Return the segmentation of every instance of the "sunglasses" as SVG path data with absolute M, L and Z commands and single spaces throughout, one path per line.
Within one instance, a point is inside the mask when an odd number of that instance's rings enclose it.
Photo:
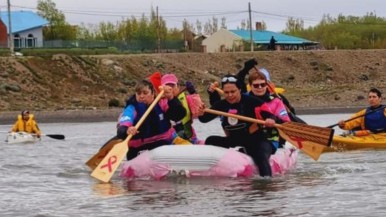
M 228 83 L 226 82 L 235 83 L 237 82 L 237 79 L 234 77 L 225 77 L 220 81 L 223 83 Z
M 251 85 L 255 88 L 263 88 L 267 86 L 267 83 L 259 83 L 257 84 L 253 84 Z

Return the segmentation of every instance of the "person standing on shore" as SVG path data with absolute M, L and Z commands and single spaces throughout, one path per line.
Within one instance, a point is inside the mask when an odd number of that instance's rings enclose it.
M 275 36 L 272 36 L 269 43 L 269 50 L 273 50 L 272 51 L 276 50 L 276 42 L 277 42 L 275 38 L 273 37 Z
M 377 133 L 386 132 L 386 106 L 381 104 L 382 100 L 382 94 L 380 90 L 376 88 L 371 88 L 368 93 L 368 102 L 370 106 L 356 113 L 352 116 L 351 121 L 346 121 L 342 120 L 338 122 L 340 128 L 345 130 L 349 130 L 349 133 L 358 136 L 363 136 L 368 135 L 371 133 Z
M 34 115 L 29 112 L 28 110 L 23 110 L 19 116 L 18 114 L 17 120 L 13 126 L 11 130 L 11 132 L 21 132 L 32 133 L 36 134 L 38 138 L 40 138 L 41 132 L 34 118 Z

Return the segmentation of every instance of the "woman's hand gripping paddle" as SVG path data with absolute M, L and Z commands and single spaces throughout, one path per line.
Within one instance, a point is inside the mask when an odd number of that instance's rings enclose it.
M 121 142 L 114 145 L 114 146 L 103 159 L 94 170 L 91 174 L 91 176 L 101 181 L 105 182 L 109 182 L 111 178 L 125 156 L 129 149 L 128 144 L 133 135 L 129 134 L 125 140 Z M 151 111 L 159 101 L 164 93 L 163 88 L 158 95 L 135 126 L 137 130 L 142 124 Z

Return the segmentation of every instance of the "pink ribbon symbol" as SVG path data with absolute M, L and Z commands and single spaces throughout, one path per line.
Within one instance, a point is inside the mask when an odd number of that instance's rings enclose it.
M 289 138 L 297 143 L 299 149 L 302 149 L 303 147 L 302 143 L 304 140 L 298 137 L 293 137 L 289 136 Z
M 101 170 L 102 169 L 106 167 L 108 167 L 108 170 L 110 174 L 112 171 L 112 165 L 117 162 L 117 158 L 114 154 L 113 156 L 111 156 L 108 160 L 107 164 L 101 166 Z

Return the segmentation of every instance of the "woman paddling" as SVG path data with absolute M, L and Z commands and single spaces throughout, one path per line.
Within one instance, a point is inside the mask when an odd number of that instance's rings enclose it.
M 250 96 L 255 97 L 265 102 L 269 107 L 274 115 L 279 118 L 283 122 L 287 122 L 291 121 L 283 101 L 276 96 L 271 94 L 268 88 L 268 82 L 267 78 L 263 72 L 259 71 L 254 71 L 249 74 L 248 81 L 249 85 L 252 89 L 248 93 Z M 282 147 L 285 143 L 284 139 L 279 140 L 279 134 L 277 128 L 270 128 L 266 129 L 268 136 L 269 134 L 269 139 L 273 144 L 275 148 L 274 153 L 278 147 Z
M 186 110 L 186 114 L 180 121 L 173 123 L 173 125 L 177 133 L 183 140 L 181 140 L 183 145 L 187 141 L 193 144 L 204 144 L 204 141 L 198 139 L 195 130 L 192 125 L 193 125 L 193 119 L 198 118 L 198 112 L 199 106 L 203 103 L 200 96 L 197 93 L 194 86 L 191 82 L 187 81 L 185 86 L 189 94 L 186 94 L 185 91 L 180 91 L 177 78 L 174 74 L 166 74 L 162 76 L 161 81 L 162 86 L 171 86 L 174 96 L 179 100 Z M 174 141 L 177 143 L 178 145 L 178 141 Z
M 129 150 L 127 154 L 127 161 L 137 156 L 140 151 L 153 149 L 162 145 L 171 144 L 177 135 L 174 129 L 171 125 L 171 121 L 180 121 L 186 114 L 185 109 L 174 95 L 170 86 L 164 86 L 164 96 L 150 113 L 141 126 L 136 130 L 135 125 L 146 111 L 148 107 L 155 99 L 155 90 L 151 82 L 147 80 L 142 80 L 135 88 L 135 95 L 129 98 L 122 114 L 119 120 L 117 132 L 117 137 L 120 139 L 125 139 L 129 133 L 133 135 L 133 136 L 129 143 Z
M 258 115 L 265 119 L 266 126 L 254 124 L 233 118 L 221 117 L 221 124 L 225 132 L 226 136 L 209 136 L 204 143 L 225 148 L 240 146 L 245 147 L 247 154 L 251 156 L 259 170 L 260 176 L 272 176 L 271 168 L 269 163 L 269 159 L 272 153 L 272 143 L 268 140 L 266 135 L 263 131 L 263 127 L 272 127 L 275 123 L 275 116 L 271 113 L 269 108 L 265 103 L 260 100 L 247 95 L 241 94 L 241 85 L 236 76 L 228 75 L 221 80 L 222 87 L 224 94 L 224 99 L 215 102 L 211 107 L 211 109 L 245 116 L 253 118 L 256 118 L 255 108 L 259 108 Z M 201 122 L 206 123 L 216 118 L 217 114 L 205 113 L 204 111 L 205 107 L 202 105 L 199 119 Z M 208 91 L 212 94 L 218 94 L 213 88 Z
M 361 136 L 369 135 L 371 133 L 375 133 L 386 132 L 386 108 L 382 109 L 385 106 L 381 104 L 382 100 L 382 93 L 376 88 L 371 88 L 368 93 L 368 97 L 369 107 L 360 111 L 356 113 L 352 116 L 351 121 L 345 121 L 343 120 L 339 121 L 339 128 L 346 130 L 350 130 L 349 133 L 354 135 Z

